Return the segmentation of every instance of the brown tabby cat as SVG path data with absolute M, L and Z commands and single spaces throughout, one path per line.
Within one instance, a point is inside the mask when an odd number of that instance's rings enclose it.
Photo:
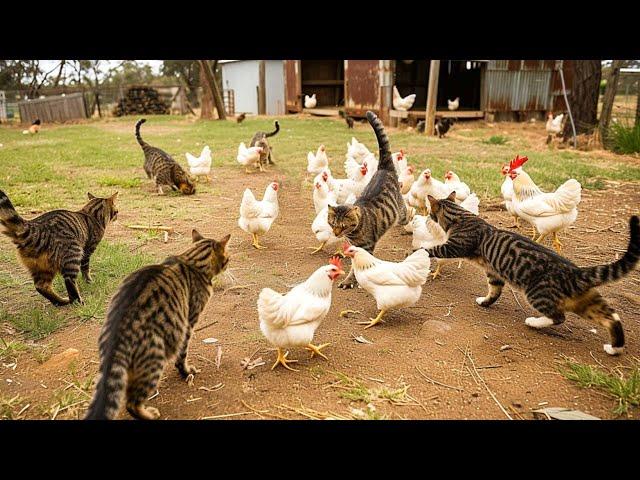
M 278 121 L 276 119 L 275 124 L 275 130 L 272 132 L 266 132 L 260 131 L 256 132 L 251 141 L 249 147 L 257 146 L 261 146 L 266 149 L 264 150 L 267 162 L 265 164 L 270 164 L 274 165 L 276 163 L 273 161 L 272 148 L 266 139 L 267 138 L 276 135 L 280 129 Z M 262 165 L 263 163 L 263 158 L 262 154 L 260 160 Z M 258 143 L 262 140 L 262 143 Z
M 622 353 L 625 342 L 623 328 L 618 315 L 608 304 L 595 287 L 617 280 L 630 272 L 640 259 L 640 221 L 637 215 L 630 218 L 630 239 L 627 250 L 622 258 L 610 264 L 588 267 L 579 267 L 553 251 L 521 235 L 510 231 L 498 229 L 455 203 L 455 191 L 448 198 L 439 201 L 430 196 L 431 216 L 448 234 L 447 243 L 427 250 L 430 255 L 439 258 L 464 258 L 478 265 L 486 272 L 489 288 L 488 295 L 475 299 L 480 306 L 488 307 L 498 299 L 506 282 L 523 291 L 528 301 L 543 316 L 526 318 L 525 324 L 533 328 L 541 328 L 564 323 L 566 312 L 573 312 L 587 319 L 596 321 L 608 330 L 612 343 L 604 345 L 604 349 L 610 356 Z
M 184 170 L 169 154 L 158 148 L 151 146 L 143 140 L 140 134 L 140 127 L 147 119 L 140 119 L 135 126 L 135 132 L 136 138 L 144 153 L 145 158 L 144 165 L 144 169 L 148 177 L 154 179 L 160 195 L 164 194 L 161 186 L 170 186 L 172 189 L 181 191 L 184 195 L 190 195 L 196 192 L 195 184 L 191 177 Z
M 0 222 L 4 227 L 3 233 L 12 239 L 18 250 L 19 258 L 31 274 L 37 291 L 57 307 L 77 301 L 83 304 L 76 282 L 77 276 L 81 272 L 87 284 L 92 282 L 89 263 L 91 256 L 101 240 L 109 223 L 117 218 L 118 211 L 115 205 L 117 193 L 108 198 L 98 198 L 88 192 L 89 201 L 80 211 L 56 210 L 48 212 L 31 220 L 25 220 L 16 211 L 13 205 L 4 192 L 0 191 Z M 69 298 L 65 299 L 56 294 L 51 285 L 56 273 L 62 273 Z
M 361 195 L 353 205 L 328 206 L 328 221 L 336 237 L 345 236 L 351 244 L 363 248 L 372 254 L 379 239 L 395 224 L 404 225 L 408 224 L 407 210 L 400 191 L 399 182 L 390 151 L 389 142 L 382 123 L 373 112 L 368 111 L 366 115 L 368 120 L 375 132 L 379 147 L 379 164 L 378 169 Z M 352 288 L 357 284 L 352 268 L 349 275 L 338 285 L 342 288 Z
M 226 269 L 229 259 L 226 248 L 230 234 L 219 241 L 203 237 L 194 229 L 192 235 L 194 245 L 179 256 L 169 256 L 163 263 L 144 267 L 130 274 L 123 282 L 111 301 L 99 340 L 100 358 L 100 375 L 95 394 L 85 419 L 113 419 L 117 417 L 126 395 L 126 408 L 132 416 L 141 419 L 156 419 L 161 415 L 157 409 L 145 406 L 145 401 L 155 392 L 166 363 L 174 360 L 179 373 L 185 379 L 199 371 L 187 362 L 188 347 L 193 328 L 212 293 L 212 279 Z

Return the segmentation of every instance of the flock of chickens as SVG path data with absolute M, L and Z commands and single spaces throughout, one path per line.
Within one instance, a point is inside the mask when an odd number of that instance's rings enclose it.
M 408 307 L 415 304 L 430 273 L 431 260 L 425 250 L 446 242 L 447 234 L 429 215 L 428 194 L 440 200 L 455 192 L 455 202 L 478 216 L 480 199 L 454 171 L 448 171 L 440 182 L 428 167 L 417 176 L 403 149 L 392 155 L 410 220 L 403 228 L 412 238 L 413 253 L 401 262 L 383 261 L 362 249 L 345 243 L 333 254 L 351 257 L 353 270 L 359 285 L 375 298 L 379 314 L 365 323 L 367 329 L 377 324 L 389 310 Z M 322 351 L 329 344 L 315 345 L 311 343 L 316 330 L 330 309 L 333 281 L 345 274 L 339 256 L 334 256 L 328 264 L 317 269 L 308 279 L 284 295 L 265 287 L 259 295 L 258 308 L 261 332 L 279 350 L 273 369 L 279 364 L 292 370 L 289 364 L 297 361 L 288 358 L 287 348 L 304 347 L 316 355 L 326 358 Z M 520 218 L 533 226 L 533 239 L 541 242 L 551 234 L 554 246 L 560 253 L 562 246 L 558 234 L 574 223 L 577 217 L 577 207 L 581 199 L 581 185 L 574 179 L 569 179 L 554 192 L 543 192 L 523 169 L 528 157 L 517 157 L 502 168 L 503 181 L 501 190 L 507 211 L 515 218 L 517 228 Z M 328 206 L 354 204 L 378 169 L 378 158 L 353 136 L 348 144 L 344 164 L 345 178 L 335 178 L 332 173 L 325 145 L 320 145 L 316 152 L 307 154 L 307 173 L 314 175 L 312 198 L 316 215 L 310 227 L 319 245 L 312 253 L 316 253 L 339 241 L 328 221 Z M 278 195 L 279 183 L 271 182 L 266 186 L 262 199 L 258 200 L 249 188 L 244 191 L 240 207 L 239 227 L 252 236 L 252 246 L 257 249 L 267 248 L 260 244 L 260 238 L 268 233 L 279 213 Z M 212 151 L 206 145 L 199 158 L 186 153 L 192 175 L 209 175 Z M 237 161 L 245 167 L 259 160 L 261 147 L 248 147 L 240 143 Z M 459 261 L 438 259 L 433 278 L 438 278 L 442 264 Z M 563 120 L 549 116 L 555 127 Z M 341 315 L 352 312 L 346 309 Z

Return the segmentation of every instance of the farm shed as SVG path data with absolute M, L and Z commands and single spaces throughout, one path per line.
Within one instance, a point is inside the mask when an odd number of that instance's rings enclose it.
M 38 119 L 45 123 L 58 122 L 63 122 L 75 119 L 83 119 L 88 117 L 84 95 L 80 93 L 67 94 L 37 99 L 31 99 L 18 102 L 21 121 L 29 124 Z
M 325 109 L 327 113 L 336 113 L 340 106 L 353 117 L 364 117 L 366 110 L 374 110 L 387 125 L 391 118 L 407 118 L 413 123 L 425 117 L 431 61 L 427 60 L 363 60 L 325 61 L 284 60 L 287 112 L 302 112 L 303 94 L 317 93 L 318 105 L 315 110 Z M 482 118 L 489 114 L 497 120 L 524 120 L 531 117 L 542 118 L 547 110 L 559 111 L 565 109 L 559 72 L 561 62 L 557 60 L 441 60 L 437 80 L 436 115 L 463 118 Z M 392 85 L 396 85 L 401 95 L 416 94 L 415 104 L 409 112 L 394 111 L 392 104 Z M 564 61 L 563 69 L 567 90 L 571 89 L 572 61 Z M 447 100 L 460 97 L 460 107 L 454 112 L 449 112 Z M 343 63 L 343 70 L 335 64 Z
M 219 62 L 222 72 L 223 90 L 233 90 L 236 114 L 242 112 L 257 114 L 280 115 L 285 113 L 283 61 L 279 60 L 222 60 Z

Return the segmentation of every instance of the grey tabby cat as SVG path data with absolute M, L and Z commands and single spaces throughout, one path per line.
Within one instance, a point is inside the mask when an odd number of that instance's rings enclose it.
M 627 250 L 623 257 L 614 263 L 590 267 L 579 267 L 553 251 L 521 235 L 510 231 L 498 229 L 455 203 L 455 191 L 446 199 L 438 200 L 428 195 L 431 208 L 431 218 L 439 223 L 449 237 L 446 243 L 427 250 L 430 256 L 440 258 L 463 258 L 477 264 L 486 272 L 489 290 L 485 297 L 479 297 L 475 300 L 480 306 L 488 307 L 498 299 L 506 282 L 523 291 L 528 301 L 542 316 L 526 318 L 525 324 L 536 329 L 560 324 L 565 321 L 565 312 L 573 312 L 584 318 L 597 322 L 608 330 L 611 343 L 604 345 L 604 349 L 610 356 L 622 353 L 625 342 L 623 328 L 619 317 L 597 290 L 598 286 L 618 280 L 632 270 L 640 259 L 640 222 L 637 215 L 630 218 L 630 238 Z
M 269 144 L 266 138 L 274 136 L 278 133 L 280 129 L 279 123 L 276 119 L 275 123 L 275 130 L 272 132 L 268 132 L 260 131 L 256 132 L 251 141 L 249 147 L 258 146 L 263 147 L 263 153 L 260 158 L 260 165 L 263 166 L 267 164 L 275 165 L 275 162 L 273 160 L 272 148 Z
M 118 415 L 125 396 L 127 409 L 132 416 L 141 419 L 155 419 L 161 415 L 157 409 L 145 406 L 146 400 L 155 392 L 166 363 L 174 360 L 179 373 L 185 379 L 199 371 L 187 363 L 187 351 L 193 328 L 212 293 L 212 279 L 226 269 L 229 259 L 226 248 L 230 234 L 219 241 L 203 237 L 194 229 L 192 235 L 194 245 L 179 256 L 169 256 L 163 263 L 144 267 L 129 275 L 122 283 L 110 303 L 99 341 L 100 357 L 100 375 L 95 394 L 85 419 L 114 419 Z
M 140 127 L 147 119 L 140 119 L 135 126 L 135 135 L 138 142 L 142 148 L 145 158 L 144 165 L 144 169 L 148 177 L 154 179 L 160 195 L 164 194 L 162 187 L 167 186 L 175 190 L 179 190 L 186 195 L 194 194 L 196 190 L 194 182 L 181 166 L 167 153 L 160 149 L 152 146 L 143 140 L 140 134 Z
M 387 231 L 395 225 L 406 225 L 408 221 L 407 210 L 400 190 L 398 178 L 392 159 L 388 138 L 384 130 L 382 123 L 373 112 L 368 111 L 366 116 L 376 135 L 379 147 L 379 164 L 378 169 L 356 202 L 352 205 L 328 206 L 328 222 L 336 237 L 344 236 L 351 244 L 362 248 L 373 254 L 376 244 Z M 349 275 L 338 285 L 342 288 L 352 288 L 357 284 L 352 267 Z

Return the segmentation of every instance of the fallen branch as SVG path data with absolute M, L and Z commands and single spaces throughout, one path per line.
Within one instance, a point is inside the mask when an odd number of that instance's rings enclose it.
M 128 228 L 136 230 L 154 230 L 167 232 L 171 233 L 175 232 L 173 227 L 159 226 L 154 226 L 134 225 L 127 225 L 127 229 Z
M 242 412 L 226 414 L 211 416 L 205 417 L 201 417 L 201 420 L 210 420 L 215 419 L 226 418 L 250 414 L 254 413 L 250 411 L 246 412 Z
M 420 374 L 427 380 L 431 383 L 437 385 L 447 388 L 452 389 L 459 391 L 464 391 L 464 389 L 457 387 L 448 385 L 437 381 L 432 379 L 422 372 L 418 366 L 416 364 L 416 367 L 415 367 Z

